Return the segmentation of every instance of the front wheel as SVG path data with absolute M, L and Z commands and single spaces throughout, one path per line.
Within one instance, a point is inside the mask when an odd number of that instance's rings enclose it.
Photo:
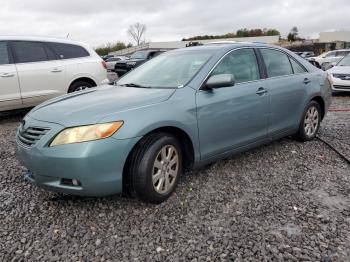
M 320 107 L 318 103 L 314 101 L 311 101 L 304 112 L 303 117 L 300 124 L 298 134 L 298 138 L 302 141 L 309 141 L 315 138 L 320 126 L 321 120 L 321 111 Z
M 177 186 L 179 177 L 182 172 L 182 152 L 181 147 L 177 139 L 170 134 L 162 133 L 158 133 L 156 134 L 152 134 L 144 138 L 136 147 L 132 154 L 128 174 L 131 179 L 132 188 L 137 197 L 146 202 L 158 204 L 166 200 L 173 192 Z

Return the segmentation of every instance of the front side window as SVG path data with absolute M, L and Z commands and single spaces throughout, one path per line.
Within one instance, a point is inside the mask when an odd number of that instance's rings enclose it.
M 326 54 L 325 57 L 328 57 L 326 58 L 331 57 L 335 57 L 336 53 L 337 52 L 330 52 Z
M 277 50 L 267 49 L 261 49 L 261 53 L 265 63 L 268 77 L 275 77 L 294 74 L 292 69 L 291 64 L 287 55 Z
M 89 56 L 89 54 L 83 47 L 76 45 L 72 44 L 56 43 L 50 43 L 50 45 L 52 48 L 56 53 L 60 59 L 68 59 L 85 57 Z
M 19 63 L 40 62 L 49 60 L 46 52 L 43 43 L 39 42 L 21 41 L 15 41 L 11 43 L 13 44 L 12 45 L 15 57 L 15 63 Z
M 295 74 L 299 74 L 307 72 L 305 68 L 300 65 L 299 63 L 294 60 L 295 59 L 290 58 L 291 63 L 293 68 L 293 70 Z
M 336 56 L 338 57 L 342 57 L 346 56 L 349 52 L 345 51 L 338 51 Z
M 152 59 L 128 73 L 117 82 L 117 85 L 136 85 L 144 87 L 165 88 L 175 88 L 186 85 L 209 59 L 212 55 L 211 51 L 204 50 L 202 51 L 182 51 L 165 53 Z
M 254 50 L 252 49 L 240 49 L 232 52 L 226 55 L 212 72 L 212 75 L 225 74 L 230 74 L 234 75 L 235 79 L 235 83 L 239 83 L 257 80 L 260 79 L 258 66 Z
M 5 42 L 0 42 L 0 65 L 8 64 L 10 63 L 9 58 L 7 46 L 7 43 Z

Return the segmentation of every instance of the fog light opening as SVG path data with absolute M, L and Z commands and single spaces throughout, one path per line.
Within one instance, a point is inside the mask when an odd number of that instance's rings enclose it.
M 80 187 L 81 185 L 80 181 L 76 179 L 72 179 L 62 178 L 61 180 L 61 184 L 67 186 Z

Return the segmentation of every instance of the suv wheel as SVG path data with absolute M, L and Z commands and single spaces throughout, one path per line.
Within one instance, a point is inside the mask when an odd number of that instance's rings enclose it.
M 321 111 L 320 107 L 318 103 L 314 101 L 311 101 L 308 105 L 305 111 L 304 110 L 303 118 L 299 127 L 298 136 L 299 137 L 301 141 L 307 141 L 311 140 L 315 138 L 320 126 L 321 118 Z
M 73 83 L 72 83 L 68 91 L 68 93 L 79 91 L 85 90 L 85 89 L 93 87 L 94 86 L 90 83 L 85 81 L 78 81 Z
M 179 142 L 172 135 L 165 133 L 156 133 L 145 137 L 137 146 L 133 152 L 130 163 L 128 175 L 131 183 L 132 188 L 137 197 L 146 202 L 158 204 L 166 200 L 170 196 L 177 186 L 178 180 L 182 172 L 182 151 Z

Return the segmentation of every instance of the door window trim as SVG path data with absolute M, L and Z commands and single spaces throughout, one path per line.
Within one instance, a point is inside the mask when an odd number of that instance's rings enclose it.
M 262 73 L 260 70 L 260 67 L 258 58 L 257 54 L 255 50 L 256 48 L 252 46 L 253 47 L 240 47 L 232 49 L 226 52 L 215 64 L 208 73 L 202 82 L 199 89 L 197 90 L 202 91 L 207 91 L 203 89 L 205 84 L 206 83 L 214 70 L 218 65 L 226 56 L 235 51 L 243 49 L 252 49 L 255 55 L 257 66 L 259 72 L 259 76 L 260 78 L 256 80 L 254 80 L 243 82 L 238 83 L 233 86 L 236 86 L 242 84 L 250 83 L 259 81 L 264 80 Z

